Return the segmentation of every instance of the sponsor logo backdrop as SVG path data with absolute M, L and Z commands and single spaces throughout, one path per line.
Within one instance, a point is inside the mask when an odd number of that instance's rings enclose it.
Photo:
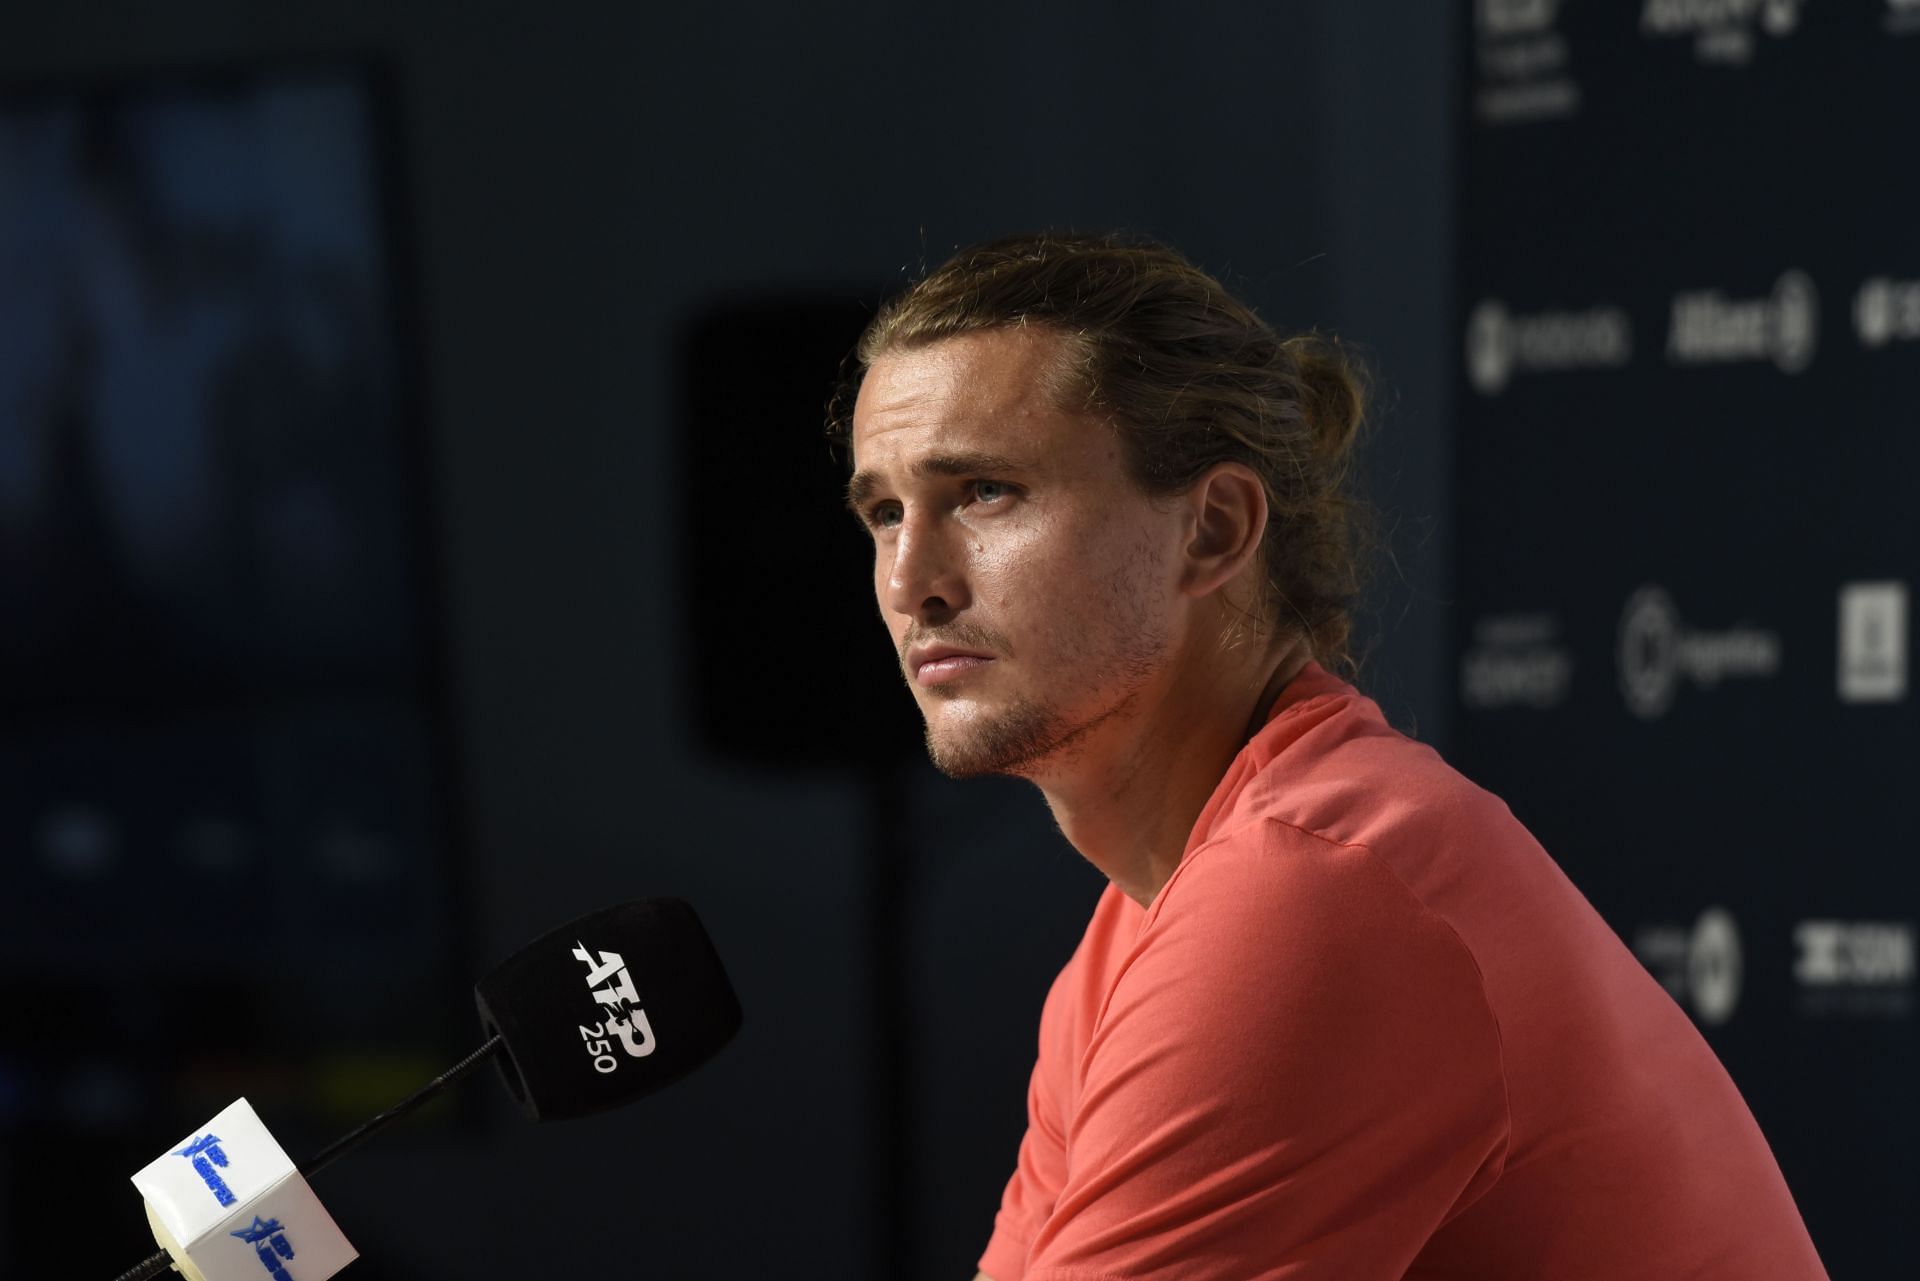
M 1909 798 L 1919 756 L 1908 674 L 1910 585 L 1920 571 L 1920 245 L 1914 131 L 1920 119 L 1920 0 L 1861 3 L 1481 0 L 1466 6 L 1459 350 L 1456 758 L 1469 775 L 1503 796 L 1701 1029 L 1760 1118 L 1833 1277 L 1891 1275 L 1918 1251 L 1920 1026 L 1915 1016 L 1916 921 L 1920 921 L 1920 818 Z

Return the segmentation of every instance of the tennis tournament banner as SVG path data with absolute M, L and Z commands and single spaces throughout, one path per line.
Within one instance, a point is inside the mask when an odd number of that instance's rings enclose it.
M 1915 1015 L 1916 930 L 1920 928 L 1920 717 L 1910 675 L 1911 604 L 1920 558 L 1920 0 L 1476 0 L 1464 8 L 1457 436 L 1456 760 L 1469 775 L 1506 799 L 1653 974 L 1697 1021 L 1761 1122 L 1834 1278 L 1904 1275 L 1919 1251 L 1920 1028 Z

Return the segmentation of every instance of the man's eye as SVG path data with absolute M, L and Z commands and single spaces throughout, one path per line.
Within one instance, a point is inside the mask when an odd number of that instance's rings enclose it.
M 867 524 L 876 529 L 887 529 L 898 525 L 901 515 L 899 505 L 891 503 L 883 503 L 871 508 L 867 515 Z
M 1013 491 L 1011 486 L 1003 483 L 989 480 L 976 480 L 971 483 L 973 497 L 978 501 L 986 503 L 995 503 L 1011 495 Z

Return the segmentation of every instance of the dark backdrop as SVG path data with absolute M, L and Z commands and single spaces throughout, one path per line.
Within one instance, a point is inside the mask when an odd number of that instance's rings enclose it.
M 1398 559 L 1380 586 L 1372 684 L 1397 722 L 1445 740 L 1444 575 L 1452 7 L 1349 0 L 1274 5 L 980 4 L 693 7 L 187 1 L 171 5 L 14 5 L 0 17 L 0 75 L 38 81 L 172 67 L 371 57 L 393 73 L 411 259 L 398 286 L 414 298 L 428 489 L 451 674 L 473 970 L 561 918 L 619 896 L 676 893 L 695 901 L 734 973 L 748 1019 L 738 1044 L 669 1097 L 600 1121 L 535 1131 L 492 1098 L 476 1125 L 392 1135 L 316 1185 L 363 1255 L 360 1275 L 969 1275 L 1015 1151 L 1038 1004 L 1099 887 L 1021 785 L 950 785 L 916 762 L 906 769 L 895 817 L 907 866 L 891 870 L 905 947 L 907 1188 L 886 1187 L 873 1142 L 877 1042 L 872 951 L 871 783 L 857 770 L 791 771 L 710 751 L 692 728 L 683 534 L 691 504 L 724 502 L 765 485 L 750 439 L 730 472 L 684 474 L 681 345 L 690 323 L 722 301 L 889 288 L 959 243 L 1029 226 L 1132 227 L 1166 237 L 1240 289 L 1281 325 L 1326 325 L 1372 347 L 1385 380 L 1374 484 L 1395 528 Z M 103 1169 L 85 1194 L 139 1230 L 127 1169 Z M 34 1250 L 33 1224 L 5 1219 L 8 1183 L 32 1177 L 0 1157 L 0 1238 L 19 1260 Z M 779 720 L 780 688 L 740 675 L 800 755 L 808 727 Z M 745 582 L 727 622 L 804 629 L 805 619 L 761 619 Z M 154 1116 L 139 1139 L 153 1152 L 200 1117 Z M 131 1260 L 86 1259 L 103 1276 Z M 767 430 L 815 431 L 806 417 Z
M 1897 0 L 1839 6 L 1775 0 L 1753 5 L 1483 3 L 1460 15 L 1467 37 L 1458 309 L 1459 708 L 1454 717 L 1456 763 L 1509 800 L 1624 940 L 1694 1018 L 1752 1107 L 1835 1278 L 1912 1267 L 1920 1170 L 1913 1159 L 1920 1029 L 1914 1018 L 1916 919 L 1920 914 L 1913 807 L 1899 776 L 1915 757 L 1908 597 L 1920 532 L 1914 521 L 1914 406 L 1920 398 L 1920 255 L 1911 218 L 1920 195 L 1909 142 L 1877 123 L 1920 118 L 1920 7 Z

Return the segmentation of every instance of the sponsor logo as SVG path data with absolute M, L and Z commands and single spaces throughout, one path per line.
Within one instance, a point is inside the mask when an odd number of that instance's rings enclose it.
M 1638 589 L 1626 602 L 1619 629 L 1616 655 L 1621 689 L 1629 709 L 1642 719 L 1657 719 L 1670 708 L 1684 680 L 1709 691 L 1726 679 L 1762 677 L 1776 675 L 1782 659 L 1779 634 L 1742 624 L 1718 632 L 1688 627 L 1665 589 L 1651 585 Z
M 1739 934 L 1732 915 L 1721 908 L 1708 908 L 1698 919 L 1688 943 L 1687 974 L 1695 1011 L 1702 1022 L 1712 1025 L 1724 1024 L 1736 1009 L 1741 991 L 1743 964 Z
M 1704 1026 L 1725 1024 L 1733 1015 L 1741 997 L 1744 967 L 1740 935 L 1732 914 L 1715 905 L 1704 910 L 1691 928 L 1672 924 L 1656 924 L 1641 929 L 1634 938 L 1633 951 L 1659 983 Z
M 1640 23 L 1642 35 L 1651 39 L 1692 38 L 1696 59 L 1704 64 L 1743 65 L 1752 61 L 1761 33 L 1775 38 L 1791 35 L 1798 27 L 1803 0 L 1644 0 Z
M 1838 625 L 1838 694 L 1843 703 L 1879 703 L 1903 701 L 1906 696 L 1908 665 L 1908 588 L 1902 581 L 1852 583 L 1843 586 L 1839 594 Z
M 1769 297 L 1731 300 L 1715 289 L 1681 292 L 1672 299 L 1667 347 L 1667 360 L 1676 367 L 1770 360 L 1784 372 L 1797 373 L 1810 366 L 1818 346 L 1819 315 L 1818 298 L 1813 282 L 1803 271 L 1791 270 L 1779 276 Z
M 1541 34 L 1552 30 L 1558 14 L 1560 0 L 1475 0 L 1475 26 L 1481 35 L 1499 37 Z
M 282 1261 L 294 1259 L 296 1254 L 278 1219 L 263 1219 L 255 1215 L 250 1226 L 230 1233 L 230 1235 L 254 1246 L 256 1255 L 274 1281 L 294 1281 Z
M 1460 677 L 1461 700 L 1466 707 L 1476 710 L 1515 708 L 1546 710 L 1561 705 L 1568 698 L 1573 664 L 1571 653 L 1560 640 L 1558 620 L 1547 614 L 1490 616 L 1475 625 L 1473 643 L 1462 658 Z
M 1863 347 L 1878 348 L 1896 342 L 1920 341 L 1920 280 L 1895 280 L 1884 277 L 1873 277 L 1864 282 L 1855 294 L 1853 314 L 1856 335 Z M 1920 29 L 1920 8 L 1916 8 L 1916 29 Z
M 596 954 L 577 943 L 571 954 L 588 967 L 586 982 L 596 1002 L 606 1008 L 607 1017 L 602 1021 L 578 1027 L 596 1071 L 606 1075 L 617 1070 L 620 1061 L 611 1054 L 613 1041 L 618 1040 L 628 1057 L 641 1058 L 651 1055 L 658 1044 L 622 954 L 602 950 Z
M 1551 310 L 1515 316 L 1499 299 L 1482 301 L 1469 316 L 1466 335 L 1466 360 L 1470 385 L 1489 397 L 1504 390 L 1515 374 L 1621 367 L 1628 363 L 1632 354 L 1632 329 L 1630 319 L 1622 308 L 1602 305 L 1582 310 Z
M 1569 54 L 1566 38 L 1557 29 L 1561 0 L 1475 0 L 1475 58 L 1479 81 L 1474 98 L 1475 116 L 1491 125 L 1505 125 L 1551 120 L 1574 115 L 1582 101 L 1579 87 L 1568 74 Z
M 1905 1018 L 1911 1015 L 1916 968 L 1916 932 L 1913 923 L 1816 919 L 1800 921 L 1794 928 L 1796 1005 L 1803 1014 L 1820 1016 Z
M 229 1167 L 229 1159 L 222 1146 L 222 1141 L 217 1135 L 209 1133 L 197 1137 L 187 1145 L 172 1154 L 190 1160 L 193 1169 L 206 1185 L 220 1206 L 226 1207 L 234 1205 L 237 1198 L 218 1171 Z

